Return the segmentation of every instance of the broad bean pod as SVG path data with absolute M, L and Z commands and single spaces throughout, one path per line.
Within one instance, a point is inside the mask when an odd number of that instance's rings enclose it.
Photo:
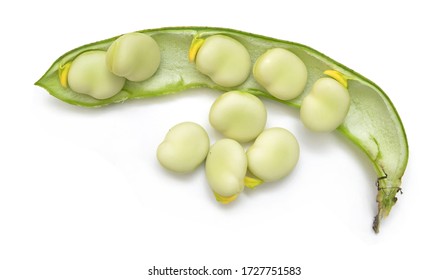
M 97 99 L 85 94 L 78 93 L 66 86 L 60 76 L 65 76 L 71 62 L 82 53 L 95 50 L 106 51 L 118 37 L 116 37 L 82 46 L 64 54 L 54 62 L 48 70 L 36 83 L 58 99 L 71 104 L 89 107 L 98 107 L 114 103 L 121 103 L 128 99 L 149 98 L 179 92 L 187 89 L 205 87 L 221 91 L 239 90 L 248 92 L 260 97 L 272 99 L 299 110 L 305 96 L 310 93 L 314 83 L 321 78 L 329 76 L 347 85 L 347 89 L 350 96 L 350 107 L 344 121 L 337 128 L 338 132 L 361 149 L 368 157 L 377 175 L 371 185 L 377 189 L 378 212 L 374 220 L 373 229 L 378 233 L 381 220 L 388 216 L 397 199 L 396 195 L 401 189 L 401 180 L 408 162 L 408 145 L 405 131 L 397 111 L 389 98 L 380 87 L 360 74 L 323 54 L 305 45 L 229 29 L 204 27 L 175 27 L 145 30 L 139 32 L 150 36 L 156 41 L 160 50 L 160 65 L 152 77 L 140 82 L 126 81 L 121 91 L 117 94 L 105 99 Z M 200 42 L 214 35 L 228 36 L 240 43 L 247 49 L 252 66 L 260 56 L 273 48 L 282 48 L 296 55 L 303 62 L 307 69 L 307 81 L 302 93 L 293 99 L 284 100 L 274 97 L 251 75 L 237 86 L 217 84 L 208 76 L 200 72 L 191 60 L 200 47 Z

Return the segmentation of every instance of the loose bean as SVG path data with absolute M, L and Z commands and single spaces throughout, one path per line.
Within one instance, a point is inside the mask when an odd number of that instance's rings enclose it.
M 205 130 L 198 124 L 191 122 L 185 122 L 176 125 L 169 130 L 164 140 L 159 146 L 157 150 L 157 157 L 161 165 L 170 170 L 181 173 L 191 172 L 199 166 L 204 160 L 209 150 L 209 137 Z
M 245 92 L 237 91 L 230 91 L 217 98 L 210 109 L 209 118 L 211 125 L 225 136 L 241 142 L 247 142 L 252 140 L 260 134 L 265 127 L 267 116 L 266 108 L 260 99 L 253 95 Z
M 276 127 L 278 128 L 271 128 L 264 131 L 259 135 L 252 146 L 247 150 L 248 166 L 249 170 L 257 177 L 265 182 L 269 182 L 281 179 L 290 173 L 294 168 L 298 162 L 300 151 L 299 145 L 296 139 L 292 133 L 285 129 Z
M 247 160 L 245 152 L 242 146 L 234 140 L 230 139 L 220 139 L 210 149 L 205 163 L 207 181 L 216 197 L 217 201 L 225 204 L 234 200 L 244 188 L 244 179 L 247 169 Z

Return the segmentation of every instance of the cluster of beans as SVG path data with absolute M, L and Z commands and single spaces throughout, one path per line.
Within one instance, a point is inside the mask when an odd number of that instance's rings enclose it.
M 270 182 L 281 179 L 290 173 L 296 165 L 299 157 L 299 144 L 290 132 L 282 128 L 273 128 L 265 129 L 267 114 L 264 105 L 259 98 L 249 93 L 235 90 L 223 94 L 215 101 L 210 110 L 209 119 L 211 125 L 225 137 L 211 146 L 207 132 L 198 124 L 187 122 L 179 124 L 170 129 L 164 140 L 158 148 L 157 157 L 160 163 L 168 169 L 182 173 L 194 171 L 205 159 L 206 178 L 218 201 L 228 203 L 236 198 L 245 186 L 254 187 L 263 182 Z M 236 87 L 246 81 L 252 71 L 254 78 L 270 94 L 279 100 L 289 100 L 297 98 L 304 90 L 308 80 L 308 74 L 306 66 L 298 56 L 289 50 L 281 48 L 272 48 L 257 58 L 253 66 L 248 50 L 238 41 L 228 36 L 214 35 L 206 38 L 194 38 L 188 55 L 191 62 L 195 64 L 198 71 L 207 76 L 217 84 L 224 87 Z M 100 99 L 105 99 L 115 95 L 122 90 L 126 80 L 137 82 L 148 79 L 156 73 L 161 59 L 160 51 L 156 41 L 149 36 L 141 33 L 130 33 L 120 37 L 105 51 L 87 51 L 75 58 L 66 70 L 67 84 L 73 91 Z M 328 132 L 336 129 L 344 120 L 349 108 L 350 100 L 346 80 L 336 71 L 330 70 L 328 76 L 315 81 L 310 92 L 304 97 L 299 115 L 305 126 L 314 131 Z M 253 142 L 246 152 L 241 143 Z M 249 172 L 253 177 L 245 176 Z
M 207 180 L 217 200 L 223 203 L 227 203 L 234 200 L 245 187 L 254 187 L 264 182 L 269 182 L 281 179 L 290 173 L 296 165 L 299 158 L 299 145 L 293 134 L 285 129 L 277 127 L 265 129 L 267 115 L 265 107 L 259 98 L 246 92 L 236 91 L 230 91 L 219 96 L 211 107 L 209 114 L 209 120 L 212 126 L 222 134 L 225 138 L 216 141 L 211 147 L 207 132 L 198 124 L 190 122 L 181 123 L 171 128 L 157 150 L 157 157 L 160 163 L 166 168 L 173 171 L 182 173 L 194 171 L 205 159 L 205 167 Z M 246 152 L 241 143 L 246 143 L 254 141 Z M 251 176 L 245 176 L 250 170 Z

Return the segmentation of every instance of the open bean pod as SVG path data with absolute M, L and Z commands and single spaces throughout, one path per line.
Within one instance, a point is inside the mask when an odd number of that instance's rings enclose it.
M 408 158 L 408 146 L 405 132 L 399 116 L 389 98 L 376 84 L 359 74 L 315 50 L 300 44 L 229 29 L 201 27 L 175 27 L 139 31 L 140 33 L 150 36 L 157 44 L 160 51 L 160 64 L 154 74 L 149 78 L 138 82 L 127 79 L 119 92 L 111 97 L 100 99 L 72 90 L 65 79 L 72 63 L 78 56 L 89 51 L 107 51 L 118 37 L 112 38 L 83 46 L 68 52 L 57 59 L 36 84 L 46 89 L 49 93 L 65 102 L 80 106 L 97 107 L 114 103 L 120 103 L 127 99 L 146 98 L 179 92 L 191 88 L 205 87 L 225 91 L 238 90 L 248 92 L 258 96 L 276 100 L 286 105 L 299 109 L 307 95 L 311 93 L 313 86 L 319 79 L 330 76 L 346 88 L 349 95 L 349 110 L 337 129 L 341 134 L 361 149 L 369 158 L 377 175 L 372 186 L 378 188 L 378 213 L 374 221 L 373 229 L 378 232 L 381 219 L 387 216 L 397 199 L 396 194 L 400 191 L 401 179 L 406 169 Z M 198 69 L 195 60 L 207 38 L 215 35 L 226 36 L 238 43 L 232 45 L 240 56 L 239 60 L 242 64 L 238 71 L 248 76 L 240 79 L 230 77 L 214 76 L 213 69 Z M 294 84 L 294 79 L 286 79 L 292 83 L 285 88 L 265 80 L 266 69 L 261 68 L 252 75 L 248 73 L 247 64 L 254 65 L 258 58 L 270 50 L 280 48 L 300 59 L 307 70 L 305 84 Z M 301 69 L 300 63 L 291 63 L 291 69 Z M 294 92 L 295 88 L 304 92 L 296 96 Z M 247 55 L 241 50 L 240 45 L 247 50 Z

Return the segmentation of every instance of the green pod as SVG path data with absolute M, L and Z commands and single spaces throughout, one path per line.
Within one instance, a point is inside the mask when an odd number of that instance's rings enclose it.
M 268 98 L 299 109 L 304 96 L 309 93 L 314 82 L 325 76 L 324 71 L 331 70 L 339 76 L 334 78 L 346 81 L 350 97 L 350 107 L 347 117 L 337 130 L 349 140 L 363 150 L 370 160 L 377 174 L 374 186 L 378 189 L 377 199 L 378 205 L 378 213 L 374 220 L 373 229 L 378 233 L 381 219 L 386 218 L 397 199 L 396 195 L 401 189 L 401 179 L 406 169 L 408 158 L 408 145 L 404 128 L 397 112 L 390 100 L 381 88 L 368 79 L 310 47 L 295 43 L 229 29 L 202 27 L 175 27 L 138 31 L 152 37 L 159 45 L 161 56 L 160 68 L 150 79 L 140 82 L 126 81 L 122 91 L 107 99 L 100 100 L 70 90 L 64 80 L 71 63 L 79 54 L 91 50 L 106 50 L 118 37 L 108 39 L 79 47 L 61 56 L 36 83 L 58 99 L 71 104 L 89 107 L 97 107 L 114 103 L 120 103 L 128 99 L 153 97 L 174 93 L 188 89 L 206 87 L 223 91 L 239 90 L 246 91 L 258 96 Z M 280 100 L 267 93 L 265 89 L 257 83 L 252 75 L 240 85 L 230 88 L 217 85 L 208 77 L 200 73 L 190 60 L 195 57 L 189 53 L 190 47 L 197 50 L 199 47 L 193 42 L 199 42 L 209 36 L 218 34 L 228 36 L 240 42 L 247 48 L 253 65 L 258 57 L 271 48 L 283 48 L 297 55 L 306 65 L 308 72 L 308 79 L 303 93 L 294 100 Z

